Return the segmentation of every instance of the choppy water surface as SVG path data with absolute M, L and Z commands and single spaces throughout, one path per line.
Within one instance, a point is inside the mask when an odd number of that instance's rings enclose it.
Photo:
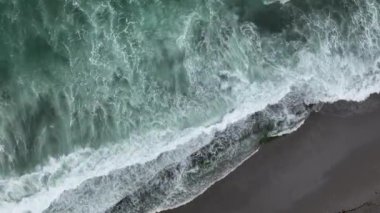
M 380 92 L 380 2 L 376 0 L 295 0 L 291 1 L 213 0 L 87 0 L 0 0 L 0 212 L 19 212 L 28 210 L 32 212 L 152 212 L 177 206 L 193 199 L 213 183 L 226 175 L 257 150 L 261 139 L 290 132 L 298 128 L 319 103 L 341 100 L 364 100 L 370 93 Z

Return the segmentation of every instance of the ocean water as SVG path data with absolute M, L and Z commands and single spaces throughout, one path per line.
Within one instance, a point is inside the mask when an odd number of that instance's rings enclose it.
M 301 125 L 312 111 L 317 110 L 323 103 L 344 100 L 362 101 L 371 94 L 380 92 L 380 1 L 373 0 L 180 0 L 0 0 L 0 212 L 153 212 L 175 207 L 190 201 L 259 150 L 260 141 L 294 131 Z

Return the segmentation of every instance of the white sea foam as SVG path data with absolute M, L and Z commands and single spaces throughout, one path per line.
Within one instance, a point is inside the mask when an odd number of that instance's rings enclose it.
M 291 0 L 263 0 L 263 3 L 267 5 L 272 4 L 276 2 L 281 2 L 279 3 L 284 4 L 290 1 Z
M 216 67 L 210 71 L 226 77 L 226 81 L 217 81 L 220 85 L 221 94 L 230 94 L 223 97 L 233 103 L 233 111 L 224 115 L 220 120 L 206 119 L 202 125 L 180 129 L 170 126 L 166 129 L 159 128 L 139 134 L 132 134 L 127 138 L 114 143 L 105 144 L 97 148 L 77 148 L 72 153 L 51 159 L 23 176 L 5 176 L 0 179 L 0 212 L 20 212 L 25 211 L 40 212 L 45 209 L 66 190 L 74 189 L 86 180 L 96 177 L 105 176 L 115 170 L 138 164 L 142 165 L 157 158 L 162 153 L 185 146 L 186 150 L 180 153 L 184 156 L 174 156 L 171 161 L 178 161 L 210 142 L 215 132 L 225 130 L 229 124 L 233 124 L 256 112 L 263 110 L 266 106 L 277 103 L 290 93 L 295 92 L 303 95 L 305 104 L 342 100 L 362 101 L 371 94 L 380 92 L 380 75 L 378 41 L 379 29 L 378 2 L 371 0 L 363 0 L 351 18 L 352 22 L 350 28 L 354 32 L 344 32 L 356 34 L 348 38 L 340 31 L 339 24 L 323 14 L 317 13 L 302 17 L 308 23 L 304 31 L 313 30 L 312 34 L 301 31 L 308 37 L 305 45 L 295 42 L 286 42 L 281 35 L 259 35 L 255 26 L 251 23 L 243 23 L 236 29 L 230 26 L 222 26 L 220 22 L 210 23 L 210 27 L 231 27 L 233 32 L 228 40 L 223 40 L 224 49 L 214 55 L 198 55 L 192 50 L 193 28 L 204 21 L 202 15 L 194 12 L 184 18 L 184 27 L 176 41 L 178 48 L 184 50 L 189 55 L 184 62 L 184 67 L 189 71 L 188 76 L 190 82 L 195 85 L 204 80 L 214 83 L 211 79 L 202 79 L 201 67 L 202 57 L 209 57 L 215 60 L 215 64 L 210 63 L 209 68 Z M 126 191 L 117 191 L 105 201 L 94 205 L 100 211 L 113 205 L 125 195 Z M 95 64 L 101 63 L 100 55 L 95 50 L 90 60 Z M 122 53 L 120 43 L 113 41 L 117 53 Z M 294 47 L 294 53 L 286 55 L 288 45 Z M 294 128 L 278 133 L 278 135 L 289 133 L 297 129 L 299 125 Z M 169 115 L 172 118 L 182 114 L 179 110 Z M 156 167 L 148 175 L 153 175 L 162 167 Z M 204 187 L 190 198 L 203 192 L 208 187 Z M 232 170 L 227 170 L 217 180 L 221 179 Z M 132 103 L 143 102 L 144 98 L 131 101 Z M 356 48 L 357 52 L 347 47 L 351 45 Z M 93 23 L 96 27 L 96 31 L 100 31 L 101 27 Z M 361 34 L 355 30 L 364 28 Z M 4 147 L 0 144 L 0 152 L 4 151 Z M 153 99 L 160 99 L 156 93 Z M 162 163 L 163 168 L 170 161 Z M 223 63 L 229 64 L 221 69 Z M 205 35 L 207 39 L 214 35 Z M 100 43 L 95 49 L 101 49 Z M 294 116 L 289 114 L 289 120 Z
M 40 212 L 44 209 L 65 190 L 73 189 L 85 180 L 94 177 L 106 175 L 111 171 L 123 168 L 129 165 L 142 164 L 154 159 L 161 153 L 172 150 L 181 145 L 191 142 L 193 144 L 187 144 L 187 155 L 197 150 L 211 140 L 213 134 L 217 131 L 223 131 L 228 125 L 243 119 L 249 114 L 264 109 L 268 103 L 276 103 L 287 94 L 285 91 L 267 97 L 263 103 L 246 103 L 237 109 L 223 117 L 222 121 L 207 127 L 199 127 L 185 130 L 180 132 L 170 131 L 151 132 L 148 136 L 140 137 L 132 137 L 134 141 L 139 141 L 136 145 L 129 143 L 119 143 L 106 146 L 99 149 L 82 149 L 68 155 L 57 159 L 51 158 L 47 164 L 36 169 L 35 172 L 18 177 L 11 177 L 1 180 L 1 186 L 6 192 L 3 196 L 0 203 L 0 212 L 21 212 L 25 211 Z M 99 211 L 115 203 L 122 198 L 122 191 L 120 197 L 116 197 L 111 204 L 103 202 L 97 206 Z M 16 200 L 9 202 L 3 202 L 11 199 Z M 200 141 L 202 135 L 207 135 Z M 138 146 L 138 144 L 144 144 L 144 147 Z M 194 138 L 198 140 L 194 144 Z M 251 100 L 258 100 L 254 98 Z

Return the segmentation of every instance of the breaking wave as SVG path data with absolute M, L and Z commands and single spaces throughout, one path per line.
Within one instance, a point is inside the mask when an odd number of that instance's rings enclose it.
M 380 3 L 375 0 L 295 0 L 291 1 L 209 0 L 173 1 L 149 0 L 118 0 L 98 1 L 0 0 L 0 112 L 0 212 L 153 212 L 174 207 L 185 203 L 201 193 L 217 180 L 221 179 L 258 150 L 260 143 L 270 137 L 290 133 L 299 127 L 313 110 L 317 110 L 323 103 L 344 100 L 362 101 L 373 93 L 380 92 Z

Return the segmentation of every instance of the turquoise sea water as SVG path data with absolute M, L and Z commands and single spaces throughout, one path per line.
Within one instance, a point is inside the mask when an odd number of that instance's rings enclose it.
M 227 174 L 256 151 L 260 138 L 283 134 L 295 130 L 319 103 L 341 100 L 362 100 L 372 93 L 380 91 L 380 2 L 376 0 L 296 0 L 287 2 L 235 0 L 88 0 L 0 0 L 0 212 L 40 211 L 55 212 L 70 211 L 77 212 L 102 212 L 106 211 L 147 212 L 173 207 L 189 201 L 213 183 Z

